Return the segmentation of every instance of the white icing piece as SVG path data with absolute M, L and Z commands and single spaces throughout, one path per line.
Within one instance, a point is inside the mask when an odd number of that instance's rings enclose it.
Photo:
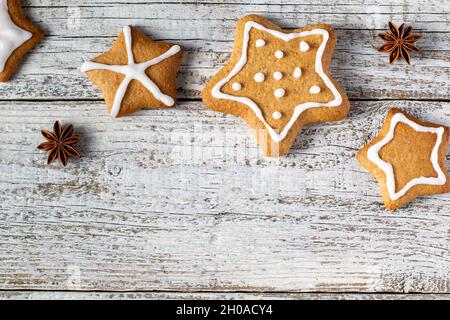
M 302 74 L 302 72 L 301 68 L 297 67 L 297 69 L 296 67 L 293 74 L 294 78 L 300 78 Z
M 234 91 L 238 91 L 242 89 L 242 85 L 239 83 L 235 82 L 232 84 L 232 88 Z
M 262 81 L 263 83 L 265 79 L 265 75 L 261 72 L 259 72 L 255 74 L 254 79 L 255 81 L 261 83 Z
M 284 96 L 285 94 L 285 90 L 283 88 L 279 88 L 274 91 L 274 95 L 276 98 L 280 98 Z
M 275 80 L 281 80 L 283 78 L 283 74 L 279 71 L 275 71 L 277 72 L 274 72 L 273 76 Z
M 309 90 L 311 94 L 316 94 L 320 93 L 321 90 L 319 86 L 315 85 L 311 87 L 310 90 Z
M 310 47 L 307 42 L 303 41 L 301 41 L 300 44 L 300 51 L 303 52 L 307 52 L 310 48 Z
M 266 44 L 265 40 L 262 39 L 258 39 L 256 42 L 256 47 L 262 47 Z
M 7 3 L 7 0 L 0 0 L 0 72 L 4 71 L 6 63 L 13 52 L 27 41 L 33 36 L 33 34 L 15 25 L 10 16 Z
M 173 46 L 167 51 L 161 55 L 143 63 L 135 63 L 134 56 L 132 50 L 132 35 L 130 26 L 126 26 L 123 30 L 126 46 L 128 61 L 128 65 L 109 65 L 88 61 L 82 65 L 81 70 L 83 72 L 94 70 L 107 70 L 123 74 L 125 77 L 118 89 L 116 93 L 113 105 L 111 111 L 112 116 L 115 117 L 119 114 L 123 99 L 125 95 L 129 85 L 132 80 L 136 80 L 142 83 L 153 95 L 156 99 L 162 102 L 167 106 L 172 106 L 176 103 L 173 98 L 162 93 L 159 88 L 150 78 L 145 72 L 150 66 L 157 64 L 167 59 L 176 54 L 181 50 L 180 46 L 176 45 Z
M 278 142 L 284 139 L 295 122 L 302 113 L 309 108 L 324 107 L 339 107 L 342 103 L 342 96 L 332 82 L 324 72 L 322 64 L 322 59 L 329 37 L 328 31 L 324 29 L 315 29 L 297 33 L 284 33 L 277 30 L 269 29 L 253 21 L 247 21 L 244 27 L 244 32 L 242 50 L 242 55 L 230 73 L 213 87 L 211 92 L 212 96 L 218 99 L 226 99 L 239 102 L 248 106 L 254 112 L 257 117 L 264 125 L 267 129 L 273 141 Z M 322 80 L 325 86 L 329 88 L 335 99 L 325 103 L 317 102 L 307 102 L 297 105 L 294 110 L 292 117 L 280 133 L 274 130 L 265 120 L 261 110 L 254 101 L 247 97 L 239 97 L 221 92 L 222 87 L 241 71 L 247 62 L 249 35 L 251 28 L 255 28 L 269 33 L 274 36 L 281 39 L 286 42 L 296 38 L 314 35 L 321 35 L 323 40 L 316 53 L 315 66 L 315 70 Z
M 275 53 L 275 57 L 278 59 L 280 59 L 284 57 L 284 55 L 283 51 L 279 50 L 278 49 Z
M 274 112 L 273 111 L 272 117 L 276 120 L 277 120 L 281 119 L 282 115 L 282 113 L 278 111 Z
M 387 134 L 383 139 L 368 149 L 367 155 L 368 159 L 377 165 L 386 175 L 386 183 L 389 195 L 392 200 L 396 200 L 403 196 L 413 187 L 417 185 L 444 185 L 446 182 L 446 177 L 440 166 L 438 157 L 439 149 L 443 139 L 444 129 L 443 127 L 428 127 L 422 126 L 411 120 L 401 113 L 396 113 L 391 120 L 389 132 Z M 433 133 L 437 135 L 436 143 L 432 151 L 430 159 L 434 169 L 438 175 L 438 177 L 421 177 L 415 178 L 408 182 L 399 192 L 395 192 L 396 190 L 395 176 L 393 166 L 389 163 L 381 159 L 379 155 L 379 151 L 394 138 L 395 128 L 399 122 L 403 122 L 417 131 L 422 132 Z

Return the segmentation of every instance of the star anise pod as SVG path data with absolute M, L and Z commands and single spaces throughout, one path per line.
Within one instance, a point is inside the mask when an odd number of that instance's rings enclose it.
M 58 159 L 59 159 L 62 165 L 65 166 L 67 165 L 69 157 L 80 158 L 80 153 L 73 147 L 81 138 L 77 135 L 73 135 L 73 126 L 71 124 L 64 128 L 62 127 L 60 122 L 56 121 L 53 128 L 55 132 L 51 132 L 46 130 L 41 131 L 42 134 L 48 141 L 42 143 L 36 148 L 43 150 L 50 152 L 49 153 L 47 164 L 49 164 Z
M 406 26 L 403 24 L 398 28 L 393 22 L 389 22 L 389 32 L 379 34 L 379 37 L 387 42 L 387 43 L 380 47 L 379 50 L 381 52 L 390 52 L 389 61 L 392 65 L 400 56 L 409 64 L 411 59 L 410 52 L 420 50 L 414 43 L 422 37 L 420 34 L 411 34 L 412 26 Z

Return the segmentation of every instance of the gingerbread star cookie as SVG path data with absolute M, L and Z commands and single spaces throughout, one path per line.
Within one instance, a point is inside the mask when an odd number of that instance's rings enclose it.
M 393 211 L 420 196 L 445 193 L 450 192 L 450 181 L 445 164 L 446 155 L 449 138 L 449 129 L 444 126 L 423 122 L 416 119 L 397 109 L 392 109 L 388 112 L 386 120 L 378 136 L 357 153 L 357 160 L 365 168 L 378 180 L 385 205 L 389 210 Z
M 176 74 L 183 55 L 183 49 L 178 45 L 152 41 L 142 32 L 134 27 L 126 26 L 109 51 L 83 64 L 81 69 L 103 92 L 108 109 L 113 117 L 121 117 L 137 111 L 145 107 L 154 108 L 174 107 L 176 98 Z
M 25 18 L 20 4 L 20 0 L 0 0 L 0 82 L 5 82 L 10 79 L 14 71 L 26 53 L 32 49 L 41 41 L 44 36 L 42 31 Z
M 288 152 L 302 126 L 311 123 L 327 121 L 336 121 L 344 118 L 349 112 L 349 102 L 344 90 L 330 77 L 329 68 L 336 40 L 336 33 L 329 25 L 321 24 L 294 30 L 284 30 L 261 17 L 251 14 L 241 19 L 237 24 L 233 53 L 228 64 L 215 75 L 205 87 L 202 94 L 204 104 L 211 109 L 240 117 L 255 131 L 258 142 L 267 156 L 279 156 Z

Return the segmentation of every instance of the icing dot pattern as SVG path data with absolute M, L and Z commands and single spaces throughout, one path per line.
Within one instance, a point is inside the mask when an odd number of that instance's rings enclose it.
M 242 85 L 240 83 L 236 82 L 235 81 L 232 85 L 232 89 L 235 91 L 238 91 L 242 89 Z
M 302 72 L 301 68 L 297 67 L 297 69 L 296 67 L 293 74 L 294 78 L 298 78 L 297 79 L 301 77 L 302 73 Z
M 310 48 L 310 47 L 307 42 L 303 41 L 301 41 L 300 44 L 300 51 L 303 52 L 307 52 Z
M 278 120 L 282 118 L 282 113 L 278 111 L 274 111 L 276 112 L 273 112 L 272 117 L 273 119 Z
M 282 72 L 278 71 L 277 71 L 275 72 L 274 72 L 273 76 L 275 80 L 280 80 L 284 77 L 283 76 Z
M 285 96 L 285 89 L 281 88 L 279 88 L 274 91 L 274 96 L 277 98 L 281 98 Z
M 311 87 L 310 90 L 309 90 L 311 94 L 316 94 L 320 93 L 321 90 L 319 86 L 315 85 Z
M 275 57 L 278 59 L 280 59 L 284 57 L 284 52 L 280 50 L 277 50 L 275 53 Z
M 265 46 L 266 43 L 265 40 L 261 39 L 258 39 L 256 42 L 256 47 L 261 47 Z
M 265 75 L 261 72 L 259 72 L 255 74 L 254 79 L 256 82 L 260 83 L 264 82 L 265 78 Z

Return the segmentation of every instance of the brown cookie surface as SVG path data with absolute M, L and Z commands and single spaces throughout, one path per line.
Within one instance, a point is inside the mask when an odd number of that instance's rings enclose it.
M 389 210 L 393 211 L 420 196 L 445 193 L 450 192 L 450 181 L 445 164 L 445 160 L 449 138 L 449 129 L 444 126 L 421 121 L 397 109 L 390 109 L 387 115 L 386 120 L 377 137 L 358 152 L 357 159 L 361 165 L 369 171 L 378 180 L 385 205 Z
M 25 17 L 19 0 L 0 0 L 0 82 L 4 82 L 8 81 L 26 53 L 35 47 L 43 38 L 44 34 L 38 27 L 34 25 Z
M 284 30 L 263 18 L 252 14 L 241 19 L 237 24 L 234 46 L 229 63 L 214 76 L 202 91 L 203 103 L 210 109 L 241 117 L 255 132 L 259 144 L 267 156 L 279 156 L 288 152 L 303 125 L 316 122 L 340 120 L 346 116 L 349 110 L 349 103 L 345 92 L 330 76 L 329 69 L 336 39 L 335 31 L 329 25 L 321 24 L 294 30 Z
M 115 118 L 127 115 L 146 107 L 151 108 L 163 108 L 175 106 L 176 98 L 176 76 L 183 54 L 183 49 L 178 45 L 153 41 L 137 28 L 126 26 L 109 51 L 83 64 L 82 70 L 102 91 L 109 111 Z

